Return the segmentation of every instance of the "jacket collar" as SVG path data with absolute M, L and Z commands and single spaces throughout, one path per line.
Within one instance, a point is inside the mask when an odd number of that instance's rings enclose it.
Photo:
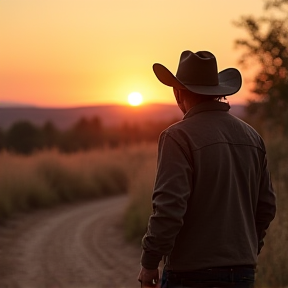
M 201 102 L 201 103 L 196 105 L 193 107 L 184 115 L 183 120 L 191 117 L 196 114 L 203 112 L 210 111 L 225 111 L 225 112 L 229 111 L 230 107 L 231 106 L 227 103 L 216 101 L 209 101 L 205 102 Z

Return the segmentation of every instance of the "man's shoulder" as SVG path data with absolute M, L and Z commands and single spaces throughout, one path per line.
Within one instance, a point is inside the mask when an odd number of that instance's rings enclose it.
M 187 124 L 185 120 L 181 120 L 171 125 L 161 132 L 160 137 L 160 139 L 167 141 L 169 139 L 170 139 L 175 142 L 176 142 L 181 145 L 184 145 L 190 137 L 194 135 L 194 133 L 192 133 L 186 128 Z
M 250 134 L 251 134 L 258 138 L 262 141 L 263 141 L 262 137 L 255 128 L 248 123 L 241 119 L 233 115 L 231 115 L 235 120 L 236 121 L 243 127 L 245 127 L 245 130 L 250 132 Z
M 165 129 L 163 130 L 161 134 L 170 135 L 172 135 L 179 132 L 182 128 L 183 130 L 184 121 L 182 120 L 179 121 L 174 123 L 169 126 Z

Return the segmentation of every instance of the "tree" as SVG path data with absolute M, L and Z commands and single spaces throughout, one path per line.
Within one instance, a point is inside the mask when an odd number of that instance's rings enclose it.
M 41 133 L 39 129 L 29 122 L 25 121 L 21 121 L 13 124 L 9 130 L 7 131 L 6 140 L 6 146 L 8 150 L 18 153 L 23 154 L 31 154 L 34 150 L 39 149 L 43 148 L 42 147 Z
M 4 131 L 0 128 L 0 152 L 1 152 L 3 148 L 4 150 L 5 145 L 4 141 L 5 137 Z
M 241 47 L 245 49 L 239 62 L 245 66 L 251 65 L 251 61 L 256 61 L 259 68 L 254 80 L 254 87 L 252 91 L 258 95 L 258 100 L 250 100 L 248 107 L 248 112 L 251 116 L 256 113 L 260 118 L 260 120 L 268 119 L 273 125 L 282 126 L 288 135 L 288 0 L 266 0 L 264 7 L 264 16 L 257 18 L 250 16 L 243 16 L 235 25 L 246 30 L 248 34 L 247 39 L 238 39 L 236 42 L 236 47 Z
M 64 152 L 73 152 L 81 150 L 88 150 L 100 147 L 103 145 L 103 131 L 101 119 L 96 116 L 91 119 L 87 119 L 84 117 L 80 118 L 71 129 L 63 133 L 62 138 L 60 142 L 60 150 Z
M 58 141 L 59 136 L 59 132 L 53 123 L 49 121 L 47 121 L 43 126 L 41 130 L 42 132 L 42 136 L 44 147 L 49 149 L 57 147 L 58 145 L 59 139 Z

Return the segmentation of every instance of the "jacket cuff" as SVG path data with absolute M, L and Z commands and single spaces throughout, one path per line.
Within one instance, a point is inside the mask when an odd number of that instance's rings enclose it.
M 162 255 L 157 254 L 154 252 L 143 251 L 141 257 L 141 265 L 145 268 L 150 270 L 157 269 L 162 258 Z

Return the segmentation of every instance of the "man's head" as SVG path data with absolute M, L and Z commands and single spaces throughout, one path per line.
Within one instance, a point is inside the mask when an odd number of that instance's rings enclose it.
M 174 95 L 178 106 L 185 115 L 192 107 L 202 102 L 218 100 L 218 99 L 222 98 L 222 96 L 218 97 L 219 96 L 209 95 L 201 95 L 190 91 L 186 89 L 179 89 L 173 88 Z
M 185 51 L 181 54 L 176 77 L 164 66 L 158 63 L 153 64 L 153 68 L 154 72 L 158 79 L 164 84 L 173 88 L 177 103 L 183 112 L 181 106 L 182 100 L 187 99 L 183 102 L 195 103 L 196 104 L 203 101 L 211 100 L 231 95 L 237 92 L 241 88 L 242 81 L 240 72 L 234 68 L 228 68 L 218 73 L 217 62 L 215 57 L 211 52 L 205 51 L 199 51 L 195 53 L 189 51 Z

